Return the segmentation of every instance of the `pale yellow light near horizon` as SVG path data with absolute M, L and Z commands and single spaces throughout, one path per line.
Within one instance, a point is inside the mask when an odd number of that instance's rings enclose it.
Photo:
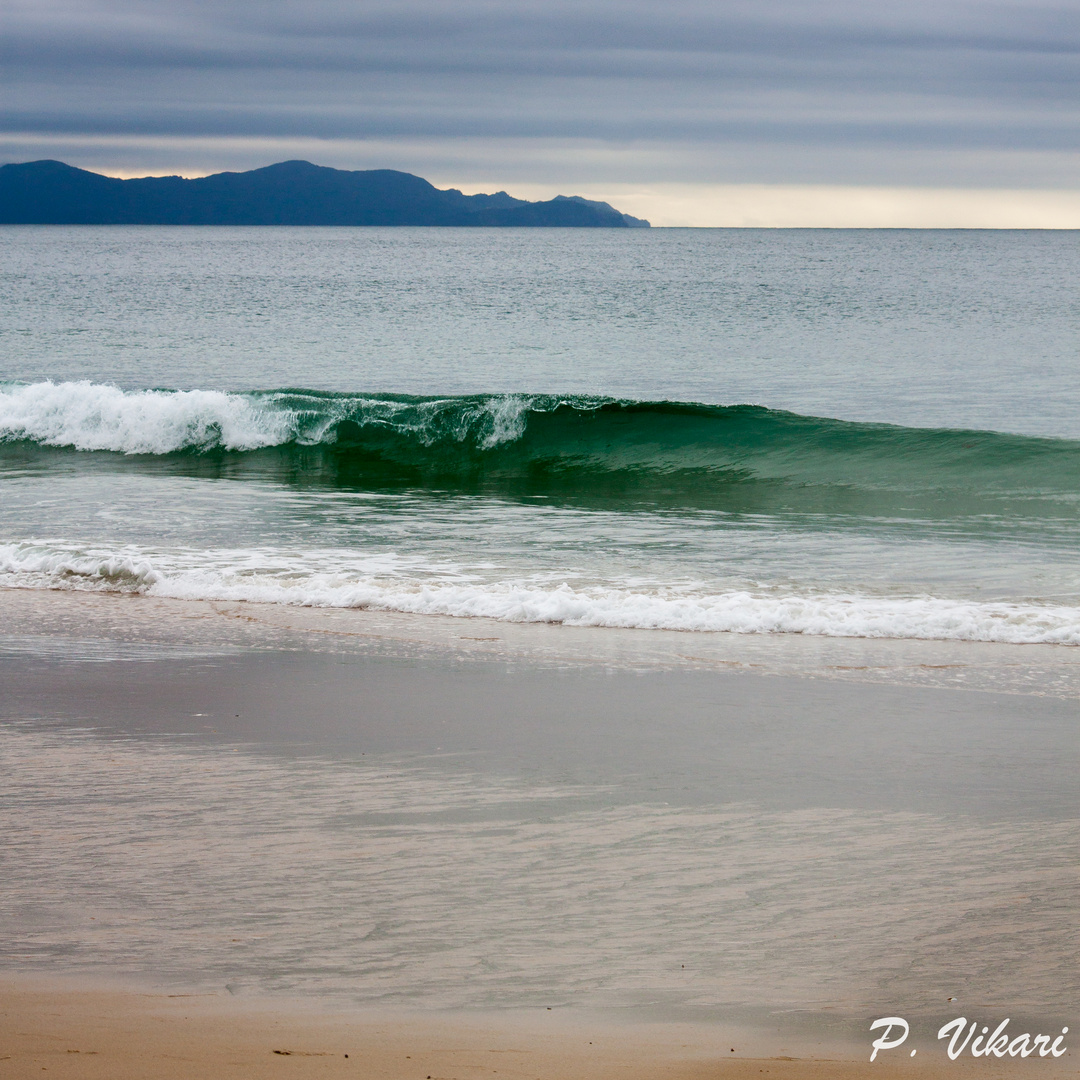
M 1049 229 L 1054 230 L 1080 230 L 1080 191 L 971 188 L 929 188 L 846 185 L 660 183 L 649 185 L 617 183 L 505 184 L 496 180 L 473 183 L 455 182 L 451 177 L 427 177 L 440 188 L 455 187 L 467 194 L 504 190 L 518 198 L 541 200 L 571 194 L 610 203 L 622 212 L 648 220 L 656 227 L 803 228 Z M 111 175 L 127 177 L 148 174 L 111 171 Z
M 654 226 L 671 227 L 1059 229 L 1080 229 L 1080 191 L 887 187 L 840 185 L 663 183 L 651 185 L 589 183 L 575 186 L 572 192 L 552 185 L 512 185 L 511 195 L 540 200 L 559 194 L 574 194 L 609 202 L 622 212 L 648 219 Z M 458 186 L 469 193 L 494 189 L 493 184 Z

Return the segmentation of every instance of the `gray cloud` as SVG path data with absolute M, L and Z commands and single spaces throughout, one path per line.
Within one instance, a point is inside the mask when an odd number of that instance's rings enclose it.
M 1 129 L 7 132 L 127 136 L 313 138 L 333 140 L 591 140 L 610 144 L 761 147 L 763 164 L 785 148 L 797 155 L 864 148 L 889 157 L 909 151 L 1080 153 L 1080 2 L 1052 5 L 944 2 L 870 5 L 843 0 L 705 3 L 677 0 L 669 4 L 600 0 L 546 5 L 525 0 L 413 0 L 396 4 L 310 0 L 306 3 L 103 0 L 8 1 L 0 25 Z M 775 178 L 772 166 L 762 165 L 761 181 Z

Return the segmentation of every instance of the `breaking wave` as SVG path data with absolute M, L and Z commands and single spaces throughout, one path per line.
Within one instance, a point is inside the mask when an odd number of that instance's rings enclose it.
M 294 390 L 229 393 L 217 391 L 124 390 L 87 381 L 0 386 L 0 454 L 28 457 L 76 453 L 108 467 L 148 468 L 241 478 L 252 474 L 297 483 L 496 491 L 511 496 L 626 497 L 737 509 L 850 510 L 861 514 L 1014 515 L 1075 519 L 1080 501 L 1080 442 L 980 431 L 921 429 L 805 416 L 751 405 L 722 405 L 545 395 L 479 395 L 455 397 L 344 394 Z

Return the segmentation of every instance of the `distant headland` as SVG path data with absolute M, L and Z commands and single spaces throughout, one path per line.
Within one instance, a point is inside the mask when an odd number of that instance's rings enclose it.
M 121 180 L 77 168 L 58 161 L 46 160 L 0 166 L 0 224 L 282 225 L 337 226 L 640 227 L 649 227 L 649 222 L 623 214 L 606 203 L 565 196 L 535 203 L 515 198 L 505 193 L 466 195 L 455 189 L 441 190 L 418 176 L 393 170 L 345 171 L 300 161 L 288 161 L 245 172 L 226 172 L 193 179 L 171 176 Z

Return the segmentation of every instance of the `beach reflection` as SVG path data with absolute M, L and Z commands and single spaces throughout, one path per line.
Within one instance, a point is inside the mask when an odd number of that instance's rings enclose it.
M 0 735 L 4 864 L 2 964 L 9 969 L 118 975 L 158 984 L 226 986 L 236 993 L 304 993 L 364 1002 L 440 1008 L 542 1005 L 647 1006 L 660 1016 L 723 1005 L 856 1012 L 886 1003 L 904 1015 L 935 1014 L 947 1000 L 1052 1016 L 1078 993 L 1075 852 L 1080 844 L 1080 820 L 996 823 L 927 814 L 836 809 L 761 810 L 751 805 L 697 806 L 626 804 L 601 785 L 534 783 L 370 754 L 350 762 L 274 758 L 243 747 L 205 748 L 177 738 L 111 738 L 16 723 Z

